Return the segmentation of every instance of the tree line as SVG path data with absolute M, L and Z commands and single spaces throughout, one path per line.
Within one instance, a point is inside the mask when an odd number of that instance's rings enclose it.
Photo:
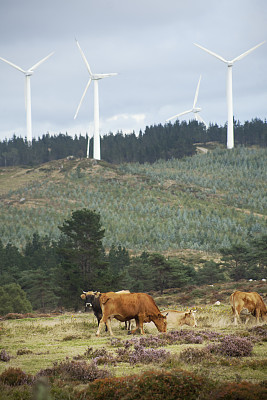
M 217 142 L 226 146 L 227 125 L 219 126 L 216 124 L 212 124 L 206 129 L 204 125 L 195 121 L 186 122 L 177 120 L 174 124 L 169 123 L 164 125 L 160 124 L 147 127 L 137 135 L 133 132 L 130 134 L 125 135 L 121 132 L 107 134 L 101 137 L 101 158 L 108 162 L 116 164 L 134 162 L 142 163 L 147 162 L 152 163 L 160 159 L 167 160 L 173 158 L 181 158 L 195 154 L 196 150 L 195 143 Z M 73 137 L 67 134 L 51 135 L 48 133 L 37 139 L 33 139 L 32 146 L 28 146 L 27 141 L 20 137 L 14 135 L 12 139 L 6 140 L 0 142 L 0 166 L 35 165 L 72 156 L 81 158 L 86 156 L 87 141 L 88 137 L 80 135 Z M 267 143 L 267 123 L 257 118 L 242 124 L 236 120 L 234 124 L 235 136 L 235 144 L 246 146 L 256 145 L 262 147 L 266 147 Z M 92 159 L 93 153 L 93 137 L 90 140 L 90 156 Z
M 107 251 L 103 248 L 102 241 L 106 232 L 102 227 L 100 213 L 87 209 L 81 209 L 73 212 L 70 218 L 65 220 L 59 228 L 62 234 L 59 240 L 54 241 L 47 237 L 42 237 L 36 232 L 29 238 L 25 247 L 20 250 L 10 242 L 5 247 L 0 240 L 0 316 L 12 312 L 29 312 L 33 310 L 51 311 L 60 307 L 67 309 L 78 309 L 82 307 L 80 296 L 83 290 L 95 290 L 103 292 L 127 289 L 133 292 L 148 292 L 154 290 L 162 292 L 166 289 L 174 287 L 179 288 L 189 285 L 212 284 L 221 281 L 247 279 L 261 279 L 266 276 L 267 256 L 267 235 L 255 236 L 247 243 L 237 243 L 229 248 L 224 248 L 221 252 L 222 258 L 220 262 L 199 260 L 200 267 L 196 269 L 192 264 L 183 262 L 177 257 L 166 257 L 159 253 L 144 252 L 140 255 L 131 257 L 126 248 L 115 244 Z

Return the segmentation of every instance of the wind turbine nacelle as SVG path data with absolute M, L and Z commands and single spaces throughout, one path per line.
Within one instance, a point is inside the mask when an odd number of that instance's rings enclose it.
M 25 76 L 32 76 L 34 72 L 34 71 L 29 70 L 25 72 Z
M 201 108 L 200 107 L 196 107 L 192 109 L 193 114 L 194 113 L 197 113 L 201 111 Z

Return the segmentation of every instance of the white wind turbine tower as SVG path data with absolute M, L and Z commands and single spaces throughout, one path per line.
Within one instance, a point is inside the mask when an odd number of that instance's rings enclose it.
M 87 143 L 87 149 L 86 158 L 89 158 L 90 148 L 90 140 L 92 136 L 91 131 L 92 131 L 91 126 L 91 125 L 90 123 L 89 129 Z
M 76 41 L 77 45 L 88 70 L 90 77 L 82 96 L 76 112 L 74 118 L 76 119 L 83 100 L 90 85 L 93 80 L 94 82 L 94 139 L 93 154 L 93 158 L 99 160 L 101 159 L 100 146 L 99 122 L 99 105 L 98 84 L 98 80 L 108 77 L 117 75 L 117 73 L 95 74 L 92 73 L 91 69 L 87 60 L 77 40 Z
M 31 107 L 31 95 L 30 82 L 30 78 L 34 72 L 35 69 L 55 53 L 53 52 L 47 56 L 31 67 L 27 70 L 24 70 L 18 66 L 11 62 L 1 57 L 0 58 L 3 61 L 20 71 L 25 75 L 25 101 L 26 113 L 27 135 L 27 141 L 29 146 L 31 145 L 32 141 L 32 128 Z
M 233 119 L 233 107 L 232 84 L 232 67 L 235 62 L 240 60 L 247 55 L 260 46 L 266 42 L 264 41 L 259 44 L 248 50 L 237 57 L 229 61 L 225 59 L 221 56 L 195 43 L 194 44 L 198 47 L 217 58 L 227 64 L 228 68 L 227 73 L 227 102 L 228 114 L 227 137 L 227 148 L 231 150 L 234 146 L 234 142 Z
M 201 74 L 200 76 L 195 94 L 195 96 L 192 109 L 182 112 L 167 119 L 166 121 L 169 121 L 173 119 L 192 112 L 194 115 L 196 120 L 205 124 L 205 125 L 207 129 L 207 125 L 204 120 L 200 117 L 199 113 L 201 110 L 201 108 L 197 107 L 196 106 L 197 101 L 198 97 L 200 83 L 201 79 Z

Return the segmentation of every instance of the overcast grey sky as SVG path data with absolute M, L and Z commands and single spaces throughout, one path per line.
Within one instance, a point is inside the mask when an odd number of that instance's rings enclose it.
M 144 130 L 147 125 L 162 123 L 169 117 L 192 107 L 196 88 L 200 74 L 202 75 L 198 103 L 202 110 L 200 114 L 206 122 L 224 124 L 227 119 L 226 96 L 226 65 L 195 46 L 195 42 L 231 60 L 267 38 L 267 0 L 261 0 L 95 0 L 0 0 L 0 56 L 26 70 L 54 50 L 54 55 L 40 66 L 31 78 L 33 136 L 37 137 L 48 132 L 52 134 L 64 133 L 85 135 L 92 128 L 93 118 L 93 84 L 89 89 L 76 120 L 73 118 L 89 76 L 75 42 L 76 37 L 87 58 L 93 72 L 98 73 L 118 72 L 118 76 L 101 80 L 99 84 L 100 114 L 100 134 Z M 267 42 L 233 66 L 233 92 L 234 116 L 242 122 L 257 117 L 266 119 L 267 91 Z M 14 133 L 18 136 L 26 137 L 26 116 L 24 102 L 24 74 L 0 60 L 0 140 L 11 137 Z M 193 117 L 185 116 L 186 121 Z

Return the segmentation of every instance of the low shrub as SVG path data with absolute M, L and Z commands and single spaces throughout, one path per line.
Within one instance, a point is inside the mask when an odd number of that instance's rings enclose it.
M 116 364 L 116 360 L 113 355 L 113 354 L 109 352 L 104 348 L 97 349 L 95 350 L 91 347 L 87 347 L 89 348 L 85 351 L 84 355 L 80 356 L 80 355 L 73 357 L 74 360 L 88 359 L 88 358 L 93 360 L 96 364 Z
M 243 338 L 232 335 L 228 335 L 223 338 L 222 337 L 221 343 L 208 345 L 207 348 L 210 352 L 223 355 L 223 356 L 240 357 L 250 356 L 252 352 L 253 348 L 252 344 L 247 338 Z
M 191 347 L 187 348 L 181 352 L 179 357 L 183 362 L 190 363 L 198 363 L 208 359 L 210 359 L 211 356 L 209 350 L 206 348 L 202 349 L 194 348 L 189 348 Z
M 258 336 L 261 341 L 267 341 L 267 325 L 262 325 L 264 326 L 255 326 L 249 329 L 248 330 L 249 333 L 251 334 L 251 333 L 257 336 Z
M 31 350 L 27 349 L 19 349 L 18 351 L 17 349 L 17 354 L 18 356 L 28 354 L 32 354 L 33 352 Z
M 44 376 L 50 376 L 52 377 L 59 376 L 64 379 L 84 382 L 88 382 L 93 381 L 96 379 L 102 379 L 111 376 L 111 374 L 108 370 L 104 369 L 99 369 L 96 362 L 92 361 L 89 365 L 86 361 L 71 361 L 67 359 L 59 363 L 55 363 L 53 367 L 38 372 L 37 377 Z
M 135 400 L 139 399 L 146 400 L 156 399 L 173 400 L 194 400 L 199 398 L 199 395 L 203 389 L 205 384 L 204 379 L 186 371 L 180 370 L 174 370 L 171 372 L 147 372 L 139 376 L 133 376 L 100 380 L 95 381 L 77 395 L 77 399 L 82 400 L 98 400 L 102 399 L 109 400 L 122 400 L 120 399 Z
M 262 400 L 267 398 L 267 388 L 262 385 L 250 383 L 245 381 L 240 383 L 227 383 L 221 386 L 213 392 L 211 394 L 209 398 L 211 400 Z
M 2 349 L 0 353 L 0 360 L 4 362 L 6 362 L 10 361 L 10 357 L 11 358 L 9 354 L 7 353 L 5 349 Z
M 144 363 L 142 364 L 155 363 L 161 363 L 170 357 L 170 353 L 163 349 L 159 349 L 147 348 L 140 345 L 136 345 L 133 351 L 130 353 L 129 358 L 129 363 L 131 364 Z
M 178 331 L 171 331 L 164 335 L 165 341 L 165 345 L 168 344 L 184 343 L 191 344 L 199 344 L 203 343 L 203 338 L 199 333 L 192 330 L 180 330 Z
M 27 374 L 20 369 L 21 368 L 15 368 L 11 367 L 7 369 L 0 375 L 0 381 L 6 385 L 12 386 L 16 386 L 28 384 L 32 384 L 33 380 L 32 376 Z

